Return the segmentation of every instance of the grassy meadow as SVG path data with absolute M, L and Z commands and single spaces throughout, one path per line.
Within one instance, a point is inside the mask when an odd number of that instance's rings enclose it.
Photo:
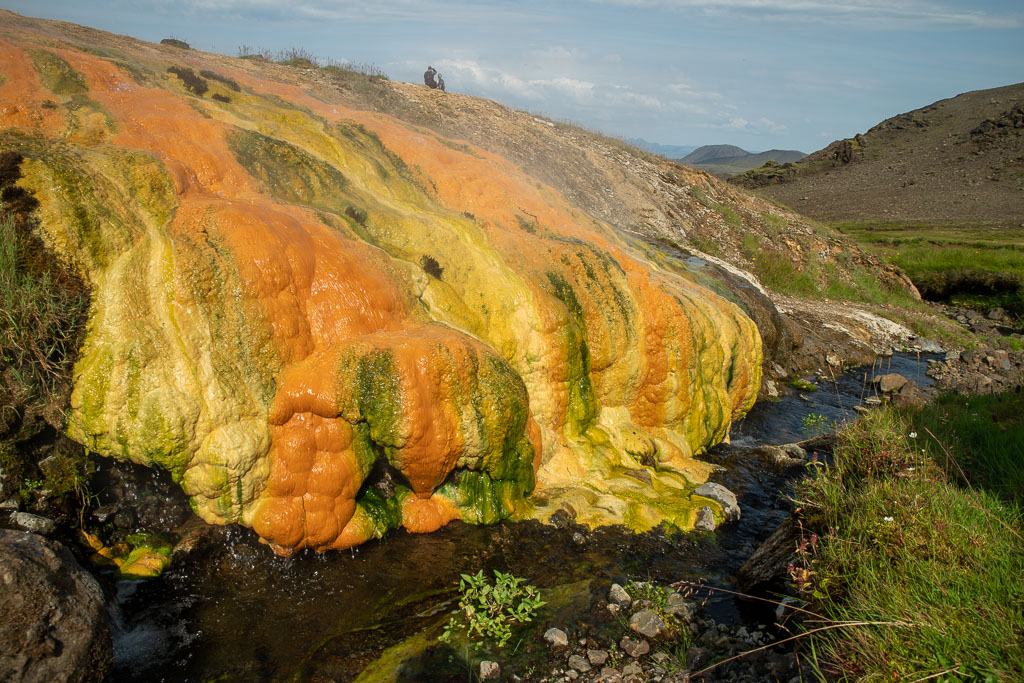
M 983 312 L 994 307 L 1003 307 L 1017 318 L 1024 317 L 1024 229 L 999 226 L 943 226 L 915 223 L 840 223 L 833 226 L 865 247 L 887 258 L 904 270 L 925 297 L 978 309 Z
M 1024 681 L 1024 394 L 973 396 L 949 395 L 919 411 L 879 410 L 841 431 L 833 465 L 804 480 L 796 493 L 804 535 L 791 574 L 816 616 L 808 619 L 805 653 L 814 678 L 833 680 L 952 680 Z

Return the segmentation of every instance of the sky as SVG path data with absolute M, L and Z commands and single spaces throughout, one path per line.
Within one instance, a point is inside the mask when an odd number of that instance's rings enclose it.
M 394 80 L 422 83 L 422 72 L 431 64 L 444 75 L 448 90 L 490 98 L 512 107 L 617 136 L 671 145 L 733 144 L 750 151 L 790 148 L 812 153 L 835 139 L 854 136 L 887 118 L 963 92 L 1024 82 L 1024 0 L 513 0 L 471 1 L 357 0 L 0 0 L 2 7 L 27 16 L 64 20 L 155 42 L 170 36 L 188 42 L 193 48 L 232 55 L 246 48 L 252 51 L 306 50 L 320 59 L 373 64 Z

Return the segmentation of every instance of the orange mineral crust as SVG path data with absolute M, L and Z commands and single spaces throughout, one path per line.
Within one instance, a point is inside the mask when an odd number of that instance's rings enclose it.
M 36 193 L 46 243 L 74 262 L 94 286 L 89 330 L 77 368 L 68 433 L 97 452 L 169 469 L 207 522 L 248 524 L 278 552 L 349 547 L 399 527 L 428 532 L 456 518 L 483 524 L 512 516 L 546 518 L 553 507 L 572 505 L 582 523 L 692 524 L 691 488 L 706 472 L 691 455 L 724 437 L 731 421 L 751 406 L 760 378 L 760 339 L 752 322 L 734 305 L 684 277 L 653 264 L 642 251 L 504 159 L 386 116 L 347 108 L 342 93 L 312 96 L 302 85 L 261 78 L 252 64 L 234 70 L 223 57 L 152 49 L 105 59 L 66 44 L 44 43 L 13 25 L 0 33 L 4 61 L 0 108 L 7 130 L 0 143 L 24 156 L 22 185 Z M 647 491 L 621 472 L 646 467 L 654 477 Z

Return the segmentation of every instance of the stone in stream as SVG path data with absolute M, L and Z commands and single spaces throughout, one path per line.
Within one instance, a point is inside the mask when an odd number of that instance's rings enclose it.
M 544 635 L 544 639 L 553 649 L 565 649 L 568 645 L 568 639 L 567 635 L 563 630 L 553 627 L 547 630 Z
M 642 639 L 638 640 L 632 638 L 628 636 L 624 636 L 619 643 L 621 649 L 633 658 L 639 658 L 646 654 L 650 651 L 650 647 L 647 641 Z
M 613 583 L 609 591 L 609 603 L 617 605 L 621 607 L 629 607 L 632 602 L 632 598 L 622 586 L 616 583 Z
M 694 490 L 694 494 L 714 500 L 722 505 L 724 512 L 727 521 L 736 521 L 740 519 L 740 509 L 735 495 L 725 487 L 720 484 L 712 482 L 706 482 Z
M 663 620 L 652 610 L 648 609 L 644 609 L 632 615 L 629 623 L 632 630 L 637 633 L 651 639 L 658 638 L 666 632 L 667 628 Z
M 496 661 L 484 661 L 480 662 L 479 669 L 479 680 L 482 681 L 496 680 L 500 679 L 501 673 L 500 666 Z
M 16 683 L 99 682 L 105 679 L 112 661 L 112 648 L 109 619 L 103 594 L 97 581 L 78 564 L 68 549 L 59 543 L 34 534 L 0 529 L 0 680 Z
M 717 526 L 713 511 L 709 506 L 703 506 L 698 510 L 697 519 L 694 527 L 696 531 L 711 532 L 715 530 Z
M 783 581 L 787 577 L 787 565 L 793 561 L 799 533 L 799 528 L 793 517 L 789 516 L 779 526 L 755 551 L 740 568 L 736 575 L 740 590 L 750 593 Z
M 873 378 L 872 383 L 876 384 L 881 392 L 886 393 L 890 393 L 896 391 L 906 384 L 908 379 L 898 373 L 889 373 L 884 375 Z

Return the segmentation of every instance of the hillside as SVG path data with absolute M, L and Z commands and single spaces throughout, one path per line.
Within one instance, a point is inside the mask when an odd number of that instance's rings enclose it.
M 834 142 L 795 164 L 770 164 L 730 179 L 735 185 L 750 188 L 820 220 L 845 221 L 926 222 L 944 224 L 977 224 L 1020 225 L 1024 214 L 1024 83 L 965 93 L 883 121 L 865 133 Z
M 712 145 L 699 148 L 679 161 L 684 164 L 705 170 L 718 177 L 724 178 L 756 168 L 770 161 L 780 164 L 798 161 L 806 156 L 803 152 L 792 150 L 781 150 L 775 149 L 757 153 L 752 153 L 731 145 Z
M 693 525 L 698 506 L 712 502 L 691 494 L 710 468 L 693 457 L 720 440 L 758 396 L 763 371 L 778 379 L 823 363 L 866 362 L 915 334 L 861 309 L 788 298 L 778 292 L 834 297 L 912 297 L 907 280 L 838 235 L 762 199 L 614 140 L 483 100 L 342 69 L 211 54 L 0 12 L 4 128 L 0 143 L 16 191 L 38 202 L 37 234 L 91 285 L 92 300 L 68 414 L 68 434 L 97 453 L 169 470 L 203 520 L 248 524 L 279 552 L 350 547 L 396 527 L 429 532 L 456 518 L 484 524 L 515 516 L 542 518 L 567 505 L 581 524 Z

